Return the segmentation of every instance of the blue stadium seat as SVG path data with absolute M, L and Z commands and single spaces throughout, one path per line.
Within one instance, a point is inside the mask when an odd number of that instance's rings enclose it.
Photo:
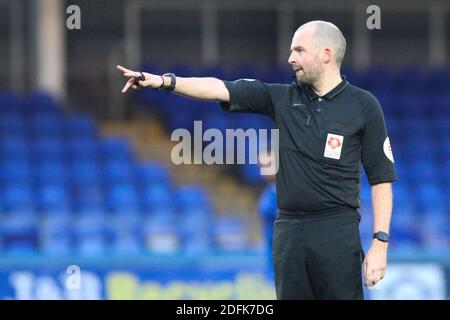
M 432 102 L 430 107 L 429 114 L 434 118 L 431 120 L 445 119 L 449 120 L 450 116 L 450 95 L 448 91 L 447 92 L 435 95 L 430 98 Z
M 1 233 L 1 242 L 3 246 L 3 249 L 6 253 L 15 255 L 20 254 L 29 254 L 37 251 L 39 245 L 37 224 L 35 216 L 30 213 L 28 214 L 19 214 L 21 215 L 12 214 L 7 217 L 3 218 L 0 224 L 2 229 Z
M 110 159 L 104 163 L 102 169 L 103 167 L 103 175 L 105 179 L 108 183 L 122 183 L 126 182 L 130 183 L 134 181 L 135 177 L 135 168 L 133 163 L 128 160 L 118 159 Z
M 209 200 L 207 192 L 200 186 L 184 186 L 180 187 L 176 193 L 176 198 L 181 213 L 196 208 L 202 209 L 203 208 L 209 208 L 210 204 L 209 205 Z
M 50 113 L 57 114 L 61 113 L 61 107 L 56 100 L 52 95 L 46 92 L 39 91 L 35 91 L 30 94 L 25 98 L 24 102 L 24 108 L 28 111 L 32 112 L 33 114 L 38 115 L 42 113 Z
M 29 144 L 28 140 L 25 136 L 21 135 L 3 135 L 0 140 L 0 149 L 3 155 L 7 155 L 10 157 L 18 158 L 23 157 L 27 157 L 29 150 Z
M 67 167 L 63 163 L 62 161 L 57 161 L 51 159 L 45 160 L 35 163 L 33 167 L 33 173 L 34 179 L 38 184 L 57 183 L 64 183 L 68 181 L 68 175 L 69 175 Z
M 414 142 L 393 146 L 392 148 L 394 155 L 394 159 L 399 159 L 402 163 L 406 163 L 410 164 L 419 161 L 426 161 L 431 162 L 435 157 L 434 153 L 434 149 L 433 149 L 431 140 L 427 139 L 417 138 Z
M 435 120 L 429 124 L 429 129 L 431 132 L 433 139 L 437 141 L 440 145 L 441 148 L 447 143 L 449 142 L 450 130 L 450 118 L 441 117 L 441 118 Z M 449 106 L 446 107 L 449 108 Z
M 6 111 L 16 110 L 20 109 L 23 102 L 21 100 L 17 95 L 11 92 L 4 91 L 0 91 L 0 112 L 3 112 L 2 113 Z
M 2 211 L 11 212 L 34 212 L 35 208 L 35 203 L 34 194 L 30 183 L 17 182 L 15 183 L 11 183 L 4 186 L 2 192 Z
M 435 166 L 438 167 L 445 166 L 449 161 L 450 163 L 450 143 L 435 143 L 433 153 L 435 162 Z
M 425 160 L 417 160 L 412 162 L 406 167 L 409 172 L 411 181 L 419 183 L 430 182 L 437 182 L 438 178 L 438 171 L 435 167 L 433 161 Z
M 108 246 L 107 227 L 105 217 L 97 215 L 91 216 L 87 215 L 83 215 L 76 220 L 74 226 L 75 250 L 78 254 L 90 256 L 99 255 L 103 255 L 108 253 Z
M 64 118 L 63 125 L 63 129 L 66 134 L 72 136 L 83 136 L 94 137 L 96 134 L 96 126 L 94 121 L 90 115 L 84 114 L 71 114 Z
M 403 212 L 413 214 L 414 210 L 413 202 L 414 204 L 414 198 L 412 192 L 409 187 L 409 186 L 404 179 L 402 181 L 400 178 L 397 182 L 393 183 L 393 201 L 396 213 L 399 209 L 404 208 L 409 209 Z
M 19 158 L 14 161 L 14 159 L 0 162 L 0 177 L 4 179 L 4 181 L 8 182 L 12 182 L 31 183 L 31 169 L 30 162 L 25 158 Z
M 429 209 L 431 205 L 435 208 L 440 208 L 439 211 L 443 210 L 444 206 L 444 198 L 438 185 L 434 183 L 421 183 L 416 185 L 415 186 L 415 194 L 414 198 L 416 202 L 416 204 L 420 211 L 426 213 Z
M 73 190 L 73 199 L 72 199 L 75 211 L 79 214 L 94 215 L 104 215 L 107 210 L 105 202 L 105 192 L 101 184 L 93 182 L 94 183 L 89 182 L 77 181 L 72 184 Z
M 392 216 L 390 234 L 390 246 L 392 246 L 393 250 L 410 250 L 417 247 L 421 245 L 422 241 L 422 234 L 420 228 L 420 224 L 417 223 L 417 219 L 413 216 L 402 214 L 398 214 L 397 210 L 395 210 Z
M 67 214 L 72 211 L 71 196 L 66 184 L 60 183 L 51 182 L 49 183 L 44 183 L 39 186 L 36 191 L 36 200 L 40 211 L 46 214 Z
M 386 67 L 382 66 L 373 66 L 369 69 L 364 70 L 358 72 L 358 85 L 374 93 L 375 97 L 379 91 L 383 91 L 387 88 L 392 88 L 395 84 L 395 74 L 388 71 Z
M 50 255 L 59 255 L 57 256 L 65 255 L 69 255 L 73 253 L 73 226 L 71 218 L 68 216 L 50 216 L 43 220 L 39 230 L 40 247 L 40 251 L 45 254 Z
M 236 217 L 216 217 L 213 223 L 213 239 L 215 247 L 219 250 L 226 251 L 239 251 L 247 249 L 248 243 L 247 234 L 244 225 L 243 221 Z
M 194 253 L 196 254 L 208 252 L 212 248 L 212 244 L 211 223 L 211 216 L 202 212 L 198 212 L 193 211 L 189 212 L 185 212 L 179 216 L 179 233 L 183 247 L 184 252 L 189 253 Z
M 127 161 L 127 160 L 131 162 L 133 160 L 133 156 L 132 152 L 130 148 L 129 142 L 126 138 L 120 137 L 110 137 L 100 140 L 100 151 L 102 155 L 105 159 L 111 159 Z
M 141 199 L 146 203 L 151 205 L 151 207 L 164 207 L 168 205 L 172 205 L 176 197 L 173 193 L 172 189 L 165 184 L 160 184 L 154 183 L 156 184 L 151 184 L 147 186 L 142 189 L 142 194 Z
M 112 250 L 115 254 L 124 255 L 133 255 L 141 253 L 143 251 L 142 244 L 142 238 L 141 231 L 139 227 L 141 222 L 137 216 L 122 215 L 118 215 L 111 218 L 109 224 L 111 232 L 112 246 L 111 244 Z
M 144 250 L 154 253 L 165 254 L 173 254 L 182 250 L 182 245 L 179 232 L 177 227 L 178 225 L 174 215 L 164 215 L 153 215 L 142 222 L 141 231 Z
M 416 118 L 412 119 L 403 119 L 396 124 L 399 126 L 400 133 L 397 137 L 401 139 L 401 142 L 405 142 L 408 145 L 412 146 L 416 146 L 420 143 L 418 141 L 422 142 L 423 141 L 430 141 L 431 136 L 427 126 L 421 119 Z
M 28 129 L 23 115 L 19 113 L 16 110 L 11 112 L 6 112 L 0 113 L 0 132 L 4 134 L 14 134 L 12 133 L 23 135 L 27 133 Z
M 450 234 L 450 221 L 448 213 L 440 212 L 442 213 L 424 215 L 421 226 L 422 228 L 423 240 L 423 244 L 425 248 L 428 252 L 445 250 L 444 252 L 449 249 L 449 241 L 448 241 Z
M 101 169 L 98 163 L 92 160 L 94 159 L 86 159 L 83 161 L 77 161 L 69 165 L 71 180 L 73 181 L 77 181 L 85 183 L 99 183 L 101 180 L 101 175 L 100 171 Z
M 412 65 L 413 66 L 407 66 L 402 68 L 395 73 L 395 81 L 396 87 L 391 89 L 402 94 L 416 93 L 422 91 L 429 91 L 432 87 L 431 82 L 432 78 L 431 73 Z
M 430 70 L 431 81 L 430 85 L 433 93 L 435 93 L 440 94 L 445 92 L 446 94 L 450 88 L 450 69 L 447 67 L 441 67 L 436 69 Z
M 66 150 L 70 157 L 82 159 L 85 158 L 95 158 L 99 157 L 100 151 L 99 142 L 95 138 L 87 136 L 72 136 L 71 138 L 67 139 L 66 144 Z
M 169 170 L 167 166 L 162 163 L 158 162 L 148 162 L 143 164 L 139 164 L 135 166 L 137 180 L 141 185 L 146 186 L 153 184 L 169 184 L 171 179 Z
M 30 118 L 29 123 L 30 126 L 33 130 L 34 134 L 38 135 L 45 134 L 51 134 L 58 135 L 63 133 L 61 124 L 63 119 L 62 117 L 54 113 L 37 113 Z
M 408 122 L 412 120 L 417 119 L 423 120 L 432 116 L 430 111 L 431 107 L 430 106 L 431 103 L 428 98 L 418 93 L 414 93 L 410 95 L 401 95 L 398 97 L 396 102 L 398 103 L 397 108 L 400 111 L 402 119 L 408 120 Z
M 65 146 L 63 141 L 60 137 L 56 136 L 42 136 L 37 138 L 31 142 L 31 149 L 34 157 L 40 162 L 45 162 L 46 160 L 53 161 L 64 162 L 66 154 L 65 150 Z
M 450 158 L 449 160 L 448 157 L 446 162 L 438 163 L 439 164 L 435 167 L 440 167 L 442 168 L 440 172 L 443 183 L 448 186 L 450 185 Z
M 114 184 L 110 185 L 107 191 L 107 198 L 106 200 L 111 211 L 117 213 L 125 215 L 139 213 L 140 209 L 138 205 L 138 197 L 136 189 L 134 185 L 126 183 L 119 184 Z

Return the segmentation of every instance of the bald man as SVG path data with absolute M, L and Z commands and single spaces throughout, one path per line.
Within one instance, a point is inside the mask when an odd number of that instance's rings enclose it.
M 369 92 L 350 84 L 340 70 L 346 48 L 346 41 L 341 31 L 331 23 L 323 21 L 311 21 L 299 27 L 293 35 L 288 61 L 295 74 L 296 81 L 289 84 L 268 84 L 257 80 L 241 79 L 234 81 L 225 81 L 214 78 L 184 78 L 170 74 L 158 75 L 134 71 L 118 66 L 128 80 L 123 90 L 145 88 L 164 89 L 186 97 L 203 100 L 220 102 L 224 111 L 258 113 L 266 115 L 273 119 L 275 128 L 279 129 L 279 169 L 276 175 L 276 184 L 278 213 L 274 226 L 273 250 L 276 292 L 278 299 L 363 299 L 363 272 L 365 285 L 371 287 L 378 283 L 384 276 L 386 270 L 392 202 L 391 182 L 396 180 L 393 156 L 381 107 L 377 99 Z M 374 219 L 374 239 L 364 259 L 359 232 L 359 220 L 361 163 L 371 184 Z

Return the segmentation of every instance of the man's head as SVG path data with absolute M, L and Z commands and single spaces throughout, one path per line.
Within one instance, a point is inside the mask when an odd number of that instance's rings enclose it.
M 309 22 L 299 27 L 294 34 L 291 45 L 291 53 L 288 61 L 292 66 L 298 81 L 309 85 L 313 85 L 322 79 L 328 72 L 339 72 L 341 64 L 345 54 L 346 45 L 346 41 L 341 31 L 334 24 L 327 22 L 318 20 Z

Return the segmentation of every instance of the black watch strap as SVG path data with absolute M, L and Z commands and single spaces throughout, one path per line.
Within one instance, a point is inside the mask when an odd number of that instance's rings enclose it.
M 166 73 L 162 75 L 170 77 L 171 81 L 169 86 L 162 88 L 168 91 L 173 91 L 175 89 L 176 83 L 176 75 L 173 73 Z

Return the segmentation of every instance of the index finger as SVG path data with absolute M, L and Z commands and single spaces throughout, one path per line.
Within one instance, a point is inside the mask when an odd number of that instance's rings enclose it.
M 135 73 L 135 71 L 133 71 L 123 67 L 124 66 L 119 65 L 115 66 L 117 67 L 117 69 L 125 73 Z

